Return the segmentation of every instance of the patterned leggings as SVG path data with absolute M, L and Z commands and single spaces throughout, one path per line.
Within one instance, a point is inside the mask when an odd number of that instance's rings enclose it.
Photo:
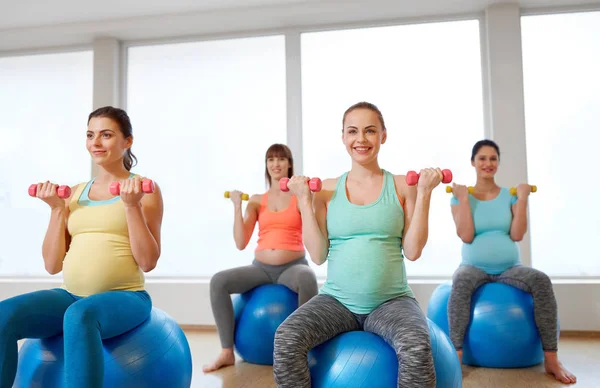
M 369 314 L 354 314 L 334 298 L 321 293 L 299 308 L 280 325 L 276 333 L 274 345 L 274 375 L 277 388 L 302 388 L 311 387 L 311 382 L 307 357 L 309 350 L 341 333 L 363 329 L 378 335 L 394 348 L 399 361 L 398 378 L 398 387 L 407 388 L 435 388 L 436 381 L 428 326 L 425 317 L 416 300 L 410 297 L 399 297 L 385 302 Z
M 478 268 L 468 265 L 463 265 L 458 268 L 453 276 L 453 285 L 448 305 L 448 312 L 450 327 L 450 339 L 457 350 L 462 350 L 465 333 L 470 320 L 471 302 L 471 297 L 478 287 L 489 282 L 500 282 L 517 288 L 532 295 L 534 306 L 534 315 L 544 351 L 551 352 L 557 351 L 558 344 L 557 335 L 557 306 L 551 281 L 547 275 L 538 270 L 520 265 L 512 267 L 498 275 L 490 275 Z

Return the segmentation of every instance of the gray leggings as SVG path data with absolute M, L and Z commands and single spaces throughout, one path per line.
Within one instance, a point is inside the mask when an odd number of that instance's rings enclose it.
M 309 267 L 306 259 L 303 257 L 282 265 L 270 265 L 254 260 L 251 265 L 226 270 L 216 273 L 212 278 L 210 284 L 210 293 L 211 305 L 221 343 L 222 348 L 232 348 L 234 344 L 234 312 L 230 294 L 238 294 L 246 292 L 260 285 L 267 284 L 282 284 L 298 294 L 298 304 L 302 305 L 318 293 L 318 287 L 314 271 Z
M 453 285 L 448 304 L 448 312 L 450 328 L 450 337 L 454 346 L 458 350 L 462 349 L 465 333 L 470 320 L 471 302 L 472 295 L 478 287 L 489 282 L 500 282 L 515 287 L 532 295 L 534 304 L 534 316 L 544 351 L 557 351 L 557 306 L 551 282 L 548 276 L 539 270 L 519 265 L 508 269 L 499 275 L 491 275 L 473 266 L 467 265 L 461 265 L 453 275 Z
M 398 387 L 423 388 L 435 387 L 436 381 L 428 326 L 425 317 L 416 300 L 410 297 L 399 297 L 384 303 L 369 314 L 362 315 L 354 314 L 332 296 L 319 294 L 292 314 L 279 326 L 275 336 L 273 369 L 277 387 L 303 388 L 311 386 L 311 382 L 307 357 L 309 350 L 341 333 L 361 329 L 378 335 L 395 349 L 399 361 L 398 378 Z

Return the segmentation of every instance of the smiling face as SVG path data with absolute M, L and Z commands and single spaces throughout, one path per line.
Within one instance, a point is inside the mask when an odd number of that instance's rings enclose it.
M 267 158 L 266 167 L 271 179 L 278 181 L 282 178 L 288 176 L 288 172 L 290 167 L 289 161 L 286 157 L 282 156 L 274 156 Z
M 495 148 L 491 146 L 482 146 L 473 157 L 472 166 L 475 167 L 477 176 L 479 178 L 484 178 L 488 179 L 493 178 L 498 169 L 499 163 L 499 156 Z
M 286 177 L 291 178 L 293 175 L 293 157 L 290 149 L 286 145 L 277 143 L 269 147 L 265 155 L 265 177 L 267 184 L 271 187 L 272 182 L 279 182 L 280 179 Z
M 88 124 L 86 146 L 94 162 L 100 166 L 105 166 L 117 163 L 123 163 L 124 152 L 132 145 L 132 137 L 125 138 L 119 127 L 118 123 L 109 118 L 103 117 L 92 117 Z
M 380 119 L 380 115 L 375 110 L 364 108 L 358 108 L 348 112 L 345 117 L 342 139 L 347 151 L 353 160 L 361 165 L 365 165 L 377 159 L 381 144 L 385 144 L 387 134 Z

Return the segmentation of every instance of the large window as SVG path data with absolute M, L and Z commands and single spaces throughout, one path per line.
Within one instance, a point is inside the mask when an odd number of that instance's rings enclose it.
M 149 276 L 210 276 L 223 269 L 250 264 L 254 256 L 258 226 L 253 239 L 244 252 L 237 251 L 233 238 L 233 206 L 230 200 L 224 198 L 224 191 L 237 189 L 252 195 L 266 192 L 264 174 L 266 149 L 273 143 L 286 143 L 286 106 L 285 41 L 283 36 L 266 37 L 133 47 L 128 50 L 127 105 L 134 129 L 133 153 L 140 159 L 135 171 L 157 181 L 163 190 L 165 205 L 163 228 L 163 252 L 157 268 Z
M 530 197 L 530 226 L 533 266 L 551 275 L 590 276 L 600 275 L 600 262 L 596 245 L 600 231 L 600 204 L 597 193 L 600 188 L 597 177 L 600 113 L 600 12 L 580 13 L 522 17 L 522 24 L 527 154 L 529 181 L 539 186 L 539 191 Z
M 92 110 L 93 66 L 93 53 L 89 51 L 12 57 L 0 57 L 0 276 L 46 275 L 41 254 L 41 247 L 48 224 L 50 212 L 48 206 L 43 201 L 28 196 L 27 191 L 30 184 L 48 180 L 59 184 L 72 185 L 89 179 L 91 172 L 90 159 L 85 147 L 87 116 Z
M 452 169 L 456 183 L 471 184 L 475 181 L 470 161 L 471 146 L 483 137 L 483 108 L 479 21 L 462 21 L 302 34 L 303 138 L 305 175 L 326 178 L 338 177 L 352 166 L 341 140 L 342 114 L 349 106 L 360 101 L 370 101 L 381 109 L 388 129 L 388 142 L 382 146 L 380 153 L 380 165 L 392 173 L 400 174 L 430 166 Z M 461 243 L 456 234 L 450 211 L 450 198 L 442 185 L 433 194 L 430 216 L 430 234 L 428 243 L 421 259 L 414 263 L 407 260 L 408 276 L 450 275 L 459 266 Z M 326 264 L 315 269 L 321 275 L 326 274 Z

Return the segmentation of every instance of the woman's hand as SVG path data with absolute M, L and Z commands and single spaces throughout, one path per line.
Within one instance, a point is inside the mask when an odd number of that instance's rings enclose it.
M 122 201 L 126 207 L 133 207 L 140 206 L 140 202 L 142 198 L 145 194 L 142 190 L 142 179 L 138 176 L 134 176 L 134 177 L 127 179 L 119 181 L 120 187 L 120 197 Z
M 519 184 L 516 189 L 517 189 L 517 199 L 525 199 L 529 196 L 532 191 L 532 186 L 528 184 Z
M 461 185 L 453 183 L 452 188 L 452 192 L 456 198 L 460 201 L 460 200 L 464 200 L 468 198 L 469 193 L 468 189 L 466 185 Z
M 233 203 L 235 207 L 241 207 L 242 199 L 242 192 L 238 190 L 234 190 L 230 192 L 229 193 L 229 197 Z
M 427 168 L 420 171 L 419 179 L 417 187 L 418 191 L 430 192 L 441 183 L 443 176 L 440 168 Z
M 305 176 L 292 176 L 288 182 L 287 186 L 290 192 L 298 198 L 298 201 L 305 203 L 312 203 L 312 194 L 309 188 L 308 182 L 309 178 Z
M 65 208 L 65 200 L 58 196 L 58 189 L 59 185 L 46 181 L 46 182 L 37 184 L 36 196 L 46 203 L 53 209 L 61 209 Z

